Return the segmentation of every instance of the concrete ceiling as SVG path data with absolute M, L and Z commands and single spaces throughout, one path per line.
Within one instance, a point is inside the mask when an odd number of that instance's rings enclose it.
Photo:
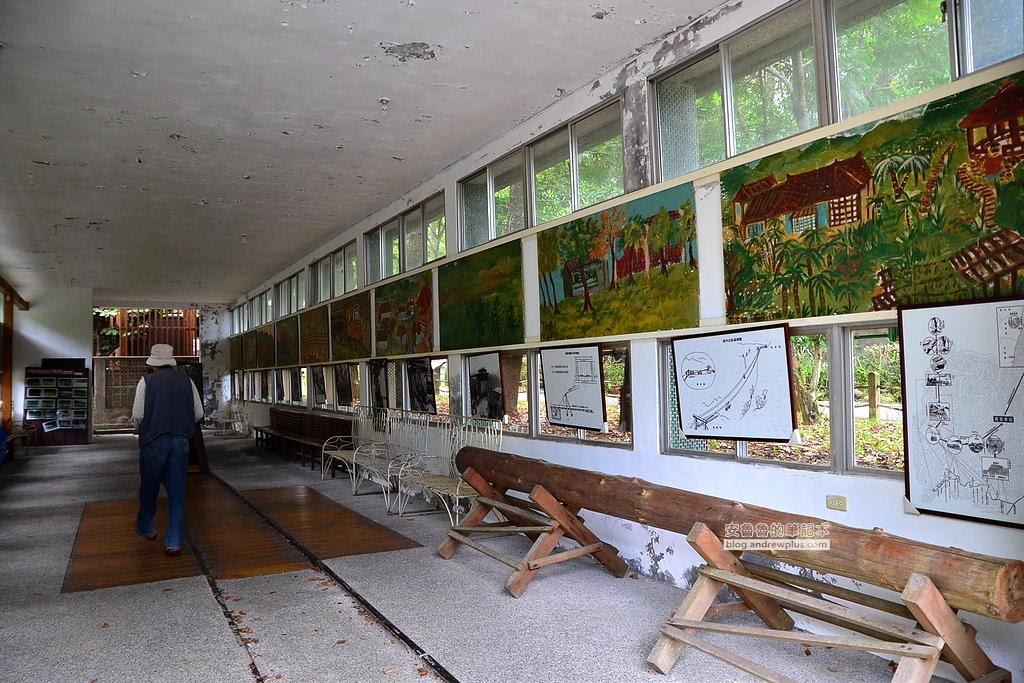
M 96 305 L 225 304 L 474 150 L 630 57 L 638 46 L 645 46 L 718 4 L 720 0 L 647 1 L 485 0 L 0 0 L 0 275 L 22 294 L 44 286 L 93 287 Z

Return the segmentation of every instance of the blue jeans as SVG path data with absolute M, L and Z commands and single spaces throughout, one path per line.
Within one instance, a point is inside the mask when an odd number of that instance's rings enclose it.
M 170 434 L 163 434 L 140 446 L 139 460 L 141 480 L 139 491 L 139 511 L 137 519 L 137 532 L 144 536 L 154 533 L 154 519 L 161 482 L 168 493 L 168 528 L 163 540 L 166 548 L 180 548 L 183 544 L 186 482 L 189 456 L 189 441 L 187 437 Z

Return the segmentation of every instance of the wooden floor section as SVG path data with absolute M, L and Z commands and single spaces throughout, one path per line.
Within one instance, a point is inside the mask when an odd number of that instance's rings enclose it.
M 307 569 L 311 563 L 273 527 L 213 476 L 193 473 L 188 480 L 186 514 L 187 538 L 206 564 L 214 579 L 229 579 Z M 202 571 L 188 543 L 179 557 L 166 557 L 160 541 L 145 541 L 132 530 L 138 503 L 134 500 L 88 503 L 85 507 L 61 592 L 73 592 L 201 575 Z M 307 486 L 241 491 L 257 508 L 320 559 L 416 547 L 420 545 L 348 509 Z M 166 524 L 166 500 L 161 498 L 155 526 L 162 532 Z

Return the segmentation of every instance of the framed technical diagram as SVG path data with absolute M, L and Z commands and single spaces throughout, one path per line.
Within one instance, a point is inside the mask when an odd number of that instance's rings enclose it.
M 903 387 L 906 496 L 918 511 L 1024 528 L 1024 363 L 1024 298 L 980 302 L 900 308 L 899 316 Z
M 788 325 L 781 324 L 759 328 L 733 330 L 673 339 L 673 349 L 681 430 L 687 438 L 719 438 L 787 442 L 791 440 L 796 425 L 792 386 L 791 360 Z
M 540 353 L 543 376 L 543 386 L 548 420 L 551 424 L 593 430 L 603 430 L 606 421 L 600 346 L 582 346 L 581 347 L 543 348 Z

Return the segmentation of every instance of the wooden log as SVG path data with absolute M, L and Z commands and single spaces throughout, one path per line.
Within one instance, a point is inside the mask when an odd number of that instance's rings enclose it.
M 830 550 L 783 550 L 758 552 L 780 561 L 902 592 L 913 573 L 928 575 L 951 607 L 1015 623 L 1024 620 L 1024 562 L 979 554 L 920 542 L 874 530 L 861 529 L 829 522 Z M 697 521 L 705 523 L 717 536 L 727 538 L 726 525 L 748 523 L 822 523 L 818 519 L 655 484 L 638 479 L 573 468 L 477 447 L 463 447 L 456 458 L 460 472 L 470 466 L 498 489 L 529 492 L 540 483 L 568 508 L 577 507 L 686 535 Z

